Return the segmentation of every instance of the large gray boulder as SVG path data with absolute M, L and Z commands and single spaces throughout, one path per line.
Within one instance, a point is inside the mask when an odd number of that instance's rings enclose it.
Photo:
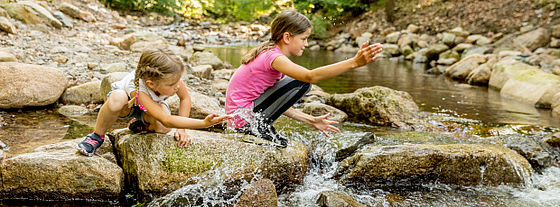
M 12 62 L 0 62 L 0 92 L 0 108 L 4 109 L 17 108 L 22 108 L 30 106 L 43 106 L 51 104 L 57 101 L 64 91 L 67 84 L 67 80 L 64 72 L 59 69 L 50 67 Z
M 18 19 L 26 24 L 45 24 L 59 29 L 62 27 L 62 23 L 55 18 L 48 10 L 38 4 L 34 1 L 20 1 L 13 3 L 8 3 L 0 4 L 12 18 Z
M 364 88 L 359 89 L 352 93 L 342 94 L 334 94 L 327 100 L 327 104 L 333 106 L 346 112 L 351 119 L 376 125 L 381 125 L 397 127 L 407 127 L 407 121 L 412 119 L 415 116 L 419 109 L 412 99 L 412 97 L 407 92 L 399 91 L 380 86 L 376 86 L 372 87 Z
M 15 156 L 0 160 L 0 197 L 7 199 L 56 200 L 90 200 L 107 201 L 111 202 L 119 199 L 119 196 L 124 186 L 124 178 L 122 169 L 116 163 L 112 150 L 111 143 L 107 140 L 98 150 L 94 156 L 88 157 L 78 154 L 76 150 L 76 145 L 83 140 L 80 138 L 69 141 L 47 145 L 38 148 L 32 152 Z
M 436 182 L 446 184 L 452 184 L 468 186 L 484 185 L 497 186 L 503 184 L 522 186 L 529 182 L 532 170 L 531 166 L 525 158 L 510 149 L 499 145 L 465 144 L 431 145 L 420 144 L 415 145 L 376 146 L 370 145 L 340 163 L 336 175 L 343 183 L 361 183 L 367 186 L 374 186 L 379 184 L 407 185 Z
M 250 180 L 256 176 L 272 180 L 278 190 L 294 184 L 299 184 L 303 181 L 309 162 L 309 150 L 307 146 L 301 143 L 291 140 L 286 149 L 279 149 L 247 143 L 239 141 L 235 134 L 212 133 L 203 131 L 187 130 L 187 133 L 194 142 L 190 145 L 179 149 L 172 134 L 160 134 L 154 133 L 142 134 L 133 134 L 127 129 L 114 131 L 116 140 L 117 156 L 124 170 L 128 182 L 142 196 L 154 196 L 167 194 L 185 185 L 197 183 L 197 179 L 216 172 L 223 182 L 233 184 L 242 180 Z

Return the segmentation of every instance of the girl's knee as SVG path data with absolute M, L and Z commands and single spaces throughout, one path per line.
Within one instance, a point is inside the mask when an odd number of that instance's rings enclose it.
M 107 100 L 105 104 L 107 104 L 111 111 L 120 111 L 124 108 L 123 107 L 127 106 L 128 101 L 128 97 L 125 91 L 123 90 L 114 90 L 116 91 L 112 91 Z

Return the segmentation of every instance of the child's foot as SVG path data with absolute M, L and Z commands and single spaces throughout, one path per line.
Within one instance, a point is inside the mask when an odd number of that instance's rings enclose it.
M 245 142 L 254 144 L 258 145 L 267 146 L 273 146 L 279 148 L 285 148 L 287 147 L 287 143 L 283 145 L 280 143 L 276 142 L 266 139 L 258 137 L 251 135 L 245 135 L 242 137 L 242 141 Z
M 78 143 L 78 150 L 83 154 L 87 156 L 93 156 L 95 152 L 103 143 L 104 139 L 103 139 L 98 135 L 94 133 L 89 133 L 85 138 L 79 145 Z
M 134 133 L 144 133 L 149 131 L 149 125 L 145 124 L 143 121 L 133 118 L 129 123 L 129 124 L 128 128 Z

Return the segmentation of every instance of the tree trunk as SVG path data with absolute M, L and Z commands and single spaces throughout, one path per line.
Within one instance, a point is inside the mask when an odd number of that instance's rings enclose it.
M 394 18 L 394 0 L 386 0 L 385 3 L 386 3 L 385 7 L 386 19 L 388 22 L 393 22 Z

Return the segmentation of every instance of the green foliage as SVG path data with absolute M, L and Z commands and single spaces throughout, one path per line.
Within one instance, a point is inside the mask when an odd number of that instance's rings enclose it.
M 272 17 L 281 10 L 292 7 L 306 15 L 311 20 L 314 27 L 314 36 L 318 38 L 326 38 L 330 37 L 329 30 L 333 24 L 341 21 L 341 17 L 350 14 L 358 14 L 370 9 L 382 8 L 386 0 L 102 0 L 108 7 L 120 9 L 147 12 L 156 12 L 166 14 L 178 14 L 183 16 L 192 18 L 209 17 L 216 19 L 222 22 L 233 21 L 252 21 L 257 20 L 260 16 L 265 15 Z

